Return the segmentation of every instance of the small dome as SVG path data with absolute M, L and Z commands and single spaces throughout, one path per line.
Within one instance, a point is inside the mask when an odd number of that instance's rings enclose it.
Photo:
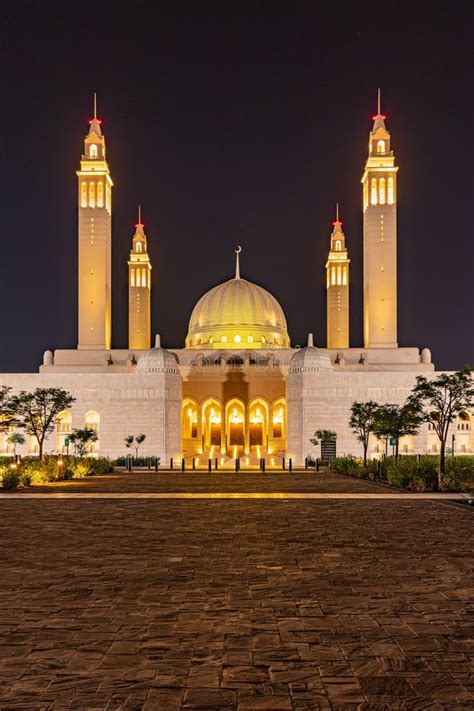
M 432 361 L 432 355 L 430 349 L 426 348 L 422 349 L 420 359 L 421 363 L 431 363 Z
M 44 352 L 43 359 L 43 365 L 54 365 L 54 355 L 52 351 L 48 350 Z
M 238 276 L 215 287 L 202 296 L 194 308 L 190 319 L 186 347 L 191 348 L 242 348 L 247 349 L 285 347 L 289 347 L 290 343 L 285 316 L 279 303 L 266 289 Z
M 142 354 L 139 358 L 136 367 L 136 372 L 159 373 L 171 373 L 180 374 L 178 360 L 175 354 L 161 347 L 160 342 L 160 337 L 156 335 L 156 344 L 154 348 Z
M 307 347 L 299 349 L 292 357 L 290 365 L 290 372 L 332 372 L 332 367 L 329 355 L 325 352 L 317 348 L 313 344 L 313 335 L 309 334 Z

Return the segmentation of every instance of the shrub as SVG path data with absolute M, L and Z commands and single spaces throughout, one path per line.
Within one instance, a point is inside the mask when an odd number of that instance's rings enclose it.
M 19 472 L 15 469 L 11 469 L 4 467 L 1 475 L 2 479 L 2 488 L 6 490 L 13 490 L 17 488 L 20 483 L 20 476 Z
M 146 467 L 150 466 L 154 467 L 156 459 L 160 464 L 160 457 L 153 455 L 148 456 L 132 457 L 121 456 L 116 459 L 110 464 L 114 466 L 125 467 L 130 459 L 131 458 L 134 466 Z M 314 459 L 313 462 L 314 465 Z

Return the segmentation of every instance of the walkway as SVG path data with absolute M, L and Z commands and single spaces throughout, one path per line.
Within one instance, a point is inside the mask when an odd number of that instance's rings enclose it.
M 177 474 L 163 476 L 164 491 L 150 473 L 123 477 L 104 477 L 80 483 L 82 492 L 125 493 L 128 499 L 11 497 L 0 504 L 0 709 L 140 709 L 149 710 L 196 709 L 472 709 L 474 705 L 472 620 L 474 567 L 472 556 L 473 517 L 470 508 L 432 500 L 404 500 L 391 489 L 392 501 L 368 499 L 367 494 L 386 494 L 385 488 L 364 482 L 304 475 L 308 494 L 337 493 L 338 500 L 291 498 L 292 482 L 283 475 L 266 490 L 270 475 L 253 475 L 253 484 L 243 475 L 210 476 L 216 494 L 229 487 L 235 493 L 278 492 L 283 498 L 197 499 L 149 499 L 149 493 L 180 493 L 185 481 Z M 147 498 L 129 498 L 133 483 L 146 492 Z M 187 493 L 202 492 L 203 479 L 197 479 Z M 364 494 L 364 499 L 343 500 L 341 493 Z M 79 490 L 75 482 L 67 482 L 61 491 Z

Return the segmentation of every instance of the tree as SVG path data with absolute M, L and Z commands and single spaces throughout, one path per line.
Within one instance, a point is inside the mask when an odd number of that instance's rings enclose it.
M 395 404 L 387 404 L 379 406 L 373 418 L 373 431 L 375 436 L 379 439 L 388 440 L 386 439 L 391 438 L 395 440 L 395 457 L 398 458 L 400 437 L 411 435 L 416 435 L 423 420 L 418 408 L 409 401 L 400 406 Z
M 95 430 L 88 428 L 81 429 L 76 427 L 69 436 L 69 440 L 74 446 L 76 454 L 81 458 L 83 458 L 92 444 L 98 441 L 98 435 Z
M 375 401 L 359 402 L 355 401 L 351 407 L 351 415 L 349 421 L 349 426 L 356 436 L 358 441 L 362 443 L 364 455 L 363 454 L 364 468 L 367 464 L 367 454 L 369 438 L 370 434 L 373 430 L 373 424 L 375 415 L 380 406 Z
M 43 459 L 44 444 L 48 434 L 52 432 L 55 426 L 58 415 L 64 411 L 70 409 L 75 399 L 65 390 L 61 388 L 38 388 L 32 392 L 21 391 L 18 395 L 12 397 L 12 405 L 17 423 L 21 428 L 25 429 L 28 434 L 35 437 L 38 443 L 39 451 L 39 460 Z
M 125 444 L 127 448 L 131 448 L 135 449 L 135 457 L 138 458 L 139 452 L 139 448 L 146 438 L 146 434 L 141 433 L 135 436 L 133 435 L 129 435 L 125 437 Z
M 440 441 L 440 463 L 438 477 L 438 485 L 441 489 L 442 478 L 445 472 L 446 446 L 449 428 L 459 414 L 462 418 L 463 414 L 474 406 L 474 385 L 472 377 L 473 369 L 467 364 L 464 368 L 451 374 L 442 373 L 432 380 L 428 380 L 425 376 L 418 376 L 409 399 L 410 404 L 419 411 L 423 421 L 431 424 Z
M 10 396 L 11 388 L 6 386 L 0 386 L 0 432 L 7 431 L 11 426 L 15 424 L 14 410 L 12 400 Z
M 335 441 L 337 438 L 337 433 L 334 431 L 323 429 L 319 429 L 314 433 L 314 437 L 310 439 L 311 443 L 316 446 L 321 442 L 326 441 Z
M 24 445 L 26 441 L 26 439 L 24 435 L 18 432 L 14 432 L 9 436 L 7 440 L 9 444 L 12 444 L 14 448 L 14 456 L 16 456 L 16 449 L 17 445 Z

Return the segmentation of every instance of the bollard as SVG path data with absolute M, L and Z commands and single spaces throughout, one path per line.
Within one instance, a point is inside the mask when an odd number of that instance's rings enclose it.
M 235 460 L 235 472 L 238 472 L 239 470 L 239 461 L 237 457 Z
M 185 470 L 185 460 L 186 459 L 182 458 L 181 465 L 181 471 L 184 472 Z
M 215 469 L 217 472 L 218 468 L 218 457 L 215 457 Z
M 266 467 L 266 465 L 265 458 L 262 458 L 262 472 L 265 473 Z
M 308 458 L 305 458 L 305 469 L 308 469 Z
M 195 470 L 195 459 L 193 456 L 192 461 L 192 469 Z
M 155 461 L 155 472 L 158 472 L 159 464 L 159 460 L 156 456 Z
M 263 458 L 260 458 L 259 463 L 260 471 L 263 472 Z
M 293 463 L 292 458 L 289 458 L 288 465 L 289 465 L 288 469 L 289 467 L 289 472 L 292 472 L 293 470 Z
M 319 472 L 320 468 L 320 465 L 319 458 L 316 459 L 315 468 L 316 472 Z
M 173 470 L 173 458 L 170 458 L 170 469 Z
M 208 472 L 211 473 L 212 469 L 212 459 L 209 458 L 208 461 Z
M 283 457 L 282 460 L 282 469 L 285 470 L 285 457 Z
M 149 471 L 151 468 L 151 459 L 149 456 L 148 461 L 148 465 L 147 467 Z

